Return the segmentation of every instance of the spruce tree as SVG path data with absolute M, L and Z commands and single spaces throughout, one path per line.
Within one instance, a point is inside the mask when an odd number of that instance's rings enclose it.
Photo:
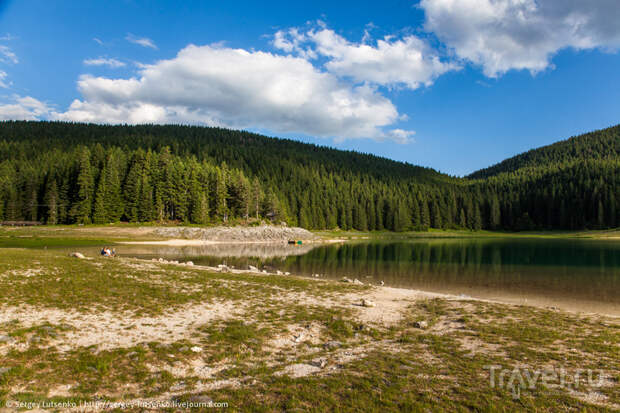
M 47 214 L 46 223 L 49 225 L 54 225 L 58 223 L 58 189 L 56 181 L 53 177 L 52 179 L 48 180 L 48 183 L 45 194 L 44 201 L 47 208 Z
M 104 167 L 95 192 L 95 199 L 93 215 L 93 223 L 98 224 L 103 224 L 109 222 L 109 218 L 105 203 L 106 193 L 106 188 L 105 183 L 106 179 L 106 171 L 105 167 Z
M 90 161 L 90 152 L 87 147 L 83 147 L 78 152 L 77 198 L 73 206 L 71 214 L 74 222 L 81 224 L 87 224 L 91 222 L 91 217 L 93 202 L 93 173 Z

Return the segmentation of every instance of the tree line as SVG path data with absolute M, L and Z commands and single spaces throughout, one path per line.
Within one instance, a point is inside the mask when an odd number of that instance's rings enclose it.
M 182 126 L 110 126 L 47 122 L 10 122 L 0 123 L 0 220 L 32 220 L 51 224 L 129 222 L 173 222 L 203 224 L 267 220 L 314 229 L 342 229 L 406 231 L 433 228 L 455 229 L 459 228 L 505 230 L 606 228 L 619 226 L 620 221 L 619 197 L 620 165 L 617 157 L 562 157 L 560 161 L 530 165 L 479 179 L 454 178 L 435 171 L 370 155 L 338 150 L 225 129 Z

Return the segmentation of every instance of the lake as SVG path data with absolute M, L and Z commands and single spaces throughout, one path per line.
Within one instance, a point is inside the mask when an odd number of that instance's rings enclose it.
M 278 244 L 213 245 L 197 247 L 125 246 L 118 248 L 120 255 L 147 258 L 161 257 L 183 261 L 191 260 L 196 264 L 210 265 L 225 264 L 246 269 L 248 265 L 306 276 L 318 274 L 323 278 L 339 279 L 343 277 L 356 278 L 365 283 L 380 284 L 382 280 L 388 286 L 414 289 L 541 306 L 554 306 L 572 311 L 591 312 L 620 316 L 620 242 L 612 241 L 553 239 L 493 238 L 476 239 L 466 238 L 445 239 L 419 239 L 408 241 L 376 241 L 333 244 L 282 245 Z

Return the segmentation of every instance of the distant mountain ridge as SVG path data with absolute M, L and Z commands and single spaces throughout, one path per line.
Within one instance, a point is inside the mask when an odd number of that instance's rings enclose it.
M 533 149 L 502 161 L 496 164 L 470 174 L 467 178 L 474 179 L 482 179 L 508 172 L 513 172 L 519 169 L 527 167 L 549 166 L 551 164 L 588 160 L 612 159 L 620 157 L 620 124 L 612 127 L 583 134 L 542 147 Z

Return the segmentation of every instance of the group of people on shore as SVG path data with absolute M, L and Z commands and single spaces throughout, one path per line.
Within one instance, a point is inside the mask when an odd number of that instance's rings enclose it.
M 109 247 L 103 247 L 101 251 L 101 255 L 105 257 L 114 257 L 116 256 L 116 252 L 114 248 L 110 249 Z

